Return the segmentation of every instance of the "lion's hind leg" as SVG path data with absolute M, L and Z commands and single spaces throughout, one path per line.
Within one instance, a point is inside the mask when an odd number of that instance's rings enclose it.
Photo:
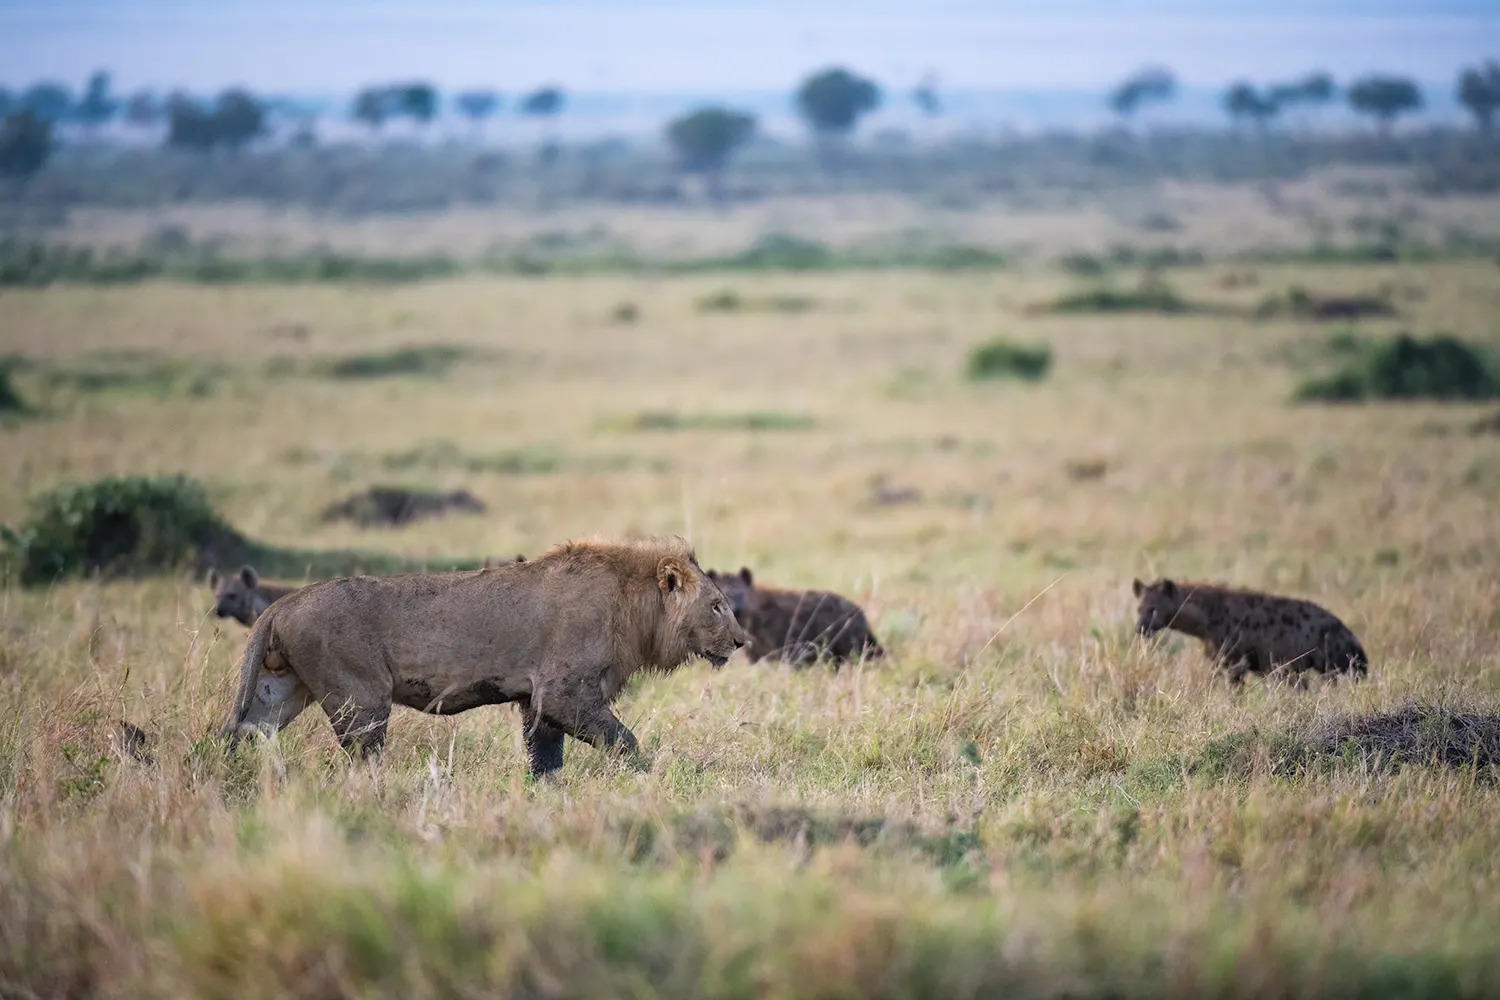
M 312 693 L 296 674 L 289 671 L 274 672 L 263 668 L 257 679 L 254 693 L 247 712 L 236 732 L 236 736 L 258 731 L 268 737 L 274 736 L 279 729 L 294 720 L 313 700 Z
M 346 753 L 356 757 L 377 753 L 383 748 L 392 707 L 388 700 L 382 705 L 362 705 L 351 700 L 338 702 L 330 709 L 330 699 L 325 699 L 323 703 L 340 744 Z
M 521 703 L 521 714 L 529 771 L 534 777 L 543 777 L 560 769 L 563 764 L 563 750 L 564 734 L 562 730 L 545 721 L 528 700 Z

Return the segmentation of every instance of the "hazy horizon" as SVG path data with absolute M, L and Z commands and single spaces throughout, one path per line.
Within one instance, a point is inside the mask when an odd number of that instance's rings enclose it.
M 119 89 L 182 87 L 202 91 L 236 84 L 273 92 L 343 93 L 370 81 L 413 76 L 447 89 L 483 85 L 510 92 L 554 81 L 575 92 L 650 94 L 787 91 L 809 71 L 834 63 L 846 64 L 893 90 L 906 90 L 929 72 L 957 91 L 1093 91 L 1148 63 L 1169 65 L 1185 84 L 1212 87 L 1236 78 L 1279 79 L 1322 68 L 1341 78 L 1374 71 L 1396 72 L 1449 87 L 1460 66 L 1500 56 L 1500 15 L 1475 0 L 1332 2 L 1298 6 L 1285 0 L 1153 4 L 1149 13 L 1121 15 L 1118 4 L 1075 0 L 1037 16 L 1018 3 L 953 0 L 923 5 L 895 2 L 794 4 L 781 0 L 688 5 L 642 0 L 513 0 L 497 3 L 333 0 L 313 7 L 284 0 L 223 0 L 210 4 L 163 0 L 0 0 L 0 83 L 14 88 L 45 77 L 78 83 L 95 68 L 110 69 Z

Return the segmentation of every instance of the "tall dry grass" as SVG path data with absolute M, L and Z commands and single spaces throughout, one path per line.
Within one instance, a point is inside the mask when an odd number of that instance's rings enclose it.
M 39 413 L 0 428 L 0 520 L 19 520 L 27 496 L 59 482 L 111 472 L 183 471 L 203 479 L 227 519 L 256 539 L 306 548 L 374 547 L 417 557 L 536 551 L 579 533 L 684 532 L 708 566 L 752 565 L 763 580 L 843 591 L 868 609 L 889 661 L 837 672 L 734 663 L 638 680 L 619 706 L 654 762 L 640 773 L 570 743 L 561 781 L 527 783 L 515 711 L 496 707 L 445 720 L 400 710 L 379 761 L 347 763 L 315 711 L 266 746 L 229 757 L 208 737 L 228 705 L 243 631 L 208 617 L 208 590 L 187 576 L 0 591 L 0 995 L 61 996 L 1485 996 L 1500 990 L 1497 773 L 1491 766 L 1392 761 L 1355 743 L 1315 753 L 1308 742 L 1334 720 L 1393 712 L 1408 702 L 1500 716 L 1500 542 L 1494 438 L 1469 434 L 1476 407 L 1301 408 L 1286 401 L 1328 334 L 1289 320 L 1035 315 L 1025 309 L 1067 286 L 1058 275 L 1025 272 L 996 277 L 901 274 L 732 278 L 747 301 L 799 295 L 815 304 L 797 313 L 698 311 L 725 279 L 462 280 L 388 290 L 147 287 L 6 294 L 4 349 L 66 368 L 102 351 L 136 351 L 224 366 L 209 395 L 92 391 L 16 378 Z M 1133 638 L 1130 578 L 1164 573 L 1224 579 L 1317 599 L 1353 625 L 1373 657 L 1369 681 L 1298 690 L 1219 683 L 1190 641 Z M 1427 291 L 1403 305 L 1403 325 L 1493 337 L 1494 266 L 1451 264 L 1360 271 L 1259 268 L 1259 287 L 1399 281 Z M 344 493 L 380 481 L 472 488 L 491 513 L 373 534 L 317 522 L 317 510 Z M 446 376 L 334 382 L 310 362 L 433 343 L 470 351 Z M 968 382 L 968 349 L 997 335 L 1052 347 L 1053 372 L 1038 384 Z M 1172 279 L 1193 299 L 1231 302 L 1212 269 Z M 153 735 L 147 764 L 115 738 L 122 717 Z M 464 460 L 526 449 L 553 457 L 539 466 Z M 920 491 L 914 503 L 876 503 L 876 480 Z M 610 318 L 622 300 L 639 307 L 629 327 Z

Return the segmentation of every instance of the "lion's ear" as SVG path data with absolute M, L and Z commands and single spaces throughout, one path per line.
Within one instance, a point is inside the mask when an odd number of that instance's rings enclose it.
M 252 589 L 258 586 L 259 580 L 257 571 L 251 566 L 245 564 L 240 571 L 240 578 L 247 587 Z
M 1133 579 L 1133 593 L 1135 597 L 1139 598 L 1146 588 L 1144 583 L 1138 578 Z
M 753 586 L 753 578 L 751 570 L 747 567 L 742 567 L 739 573 L 739 576 L 746 586 Z
M 207 578 L 208 587 L 216 590 L 221 580 L 221 576 L 216 568 L 210 568 Z
M 686 587 L 693 576 L 687 566 L 680 560 L 674 557 L 662 559 L 658 569 L 658 582 L 661 589 L 664 593 L 670 593 L 678 591 Z
M 526 558 L 524 554 L 518 553 L 515 560 L 517 564 L 521 564 L 526 562 Z

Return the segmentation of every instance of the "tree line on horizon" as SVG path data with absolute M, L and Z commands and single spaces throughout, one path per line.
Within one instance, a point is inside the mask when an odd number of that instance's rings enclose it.
M 72 124 L 88 135 L 114 120 L 142 128 L 166 128 L 166 147 L 202 153 L 218 149 L 236 150 L 268 134 L 271 116 L 280 115 L 293 121 L 292 143 L 303 146 L 315 142 L 311 119 L 288 102 L 257 96 L 244 88 L 228 88 L 210 101 L 178 91 L 162 99 L 148 90 L 116 96 L 108 72 L 94 72 L 78 96 L 62 83 L 44 80 L 16 93 L 0 86 L 0 176 L 25 178 L 42 167 L 52 148 L 55 127 Z M 877 109 L 885 98 L 878 83 L 842 67 L 830 67 L 803 78 L 793 95 L 794 109 L 809 127 L 823 162 L 837 168 L 844 142 L 865 115 Z M 667 122 L 663 134 L 683 172 L 703 175 L 717 198 L 723 171 L 734 154 L 754 136 L 759 123 L 752 112 L 710 103 Z M 1329 74 L 1315 71 L 1297 80 L 1259 85 L 1241 79 L 1228 85 L 1220 101 L 1232 123 L 1248 123 L 1264 133 L 1284 111 L 1330 105 L 1340 90 Z M 353 95 L 347 116 L 378 134 L 389 123 L 404 119 L 423 129 L 439 116 L 443 96 L 430 82 L 412 81 L 366 86 Z M 1374 73 L 1350 83 L 1342 93 L 1350 109 L 1372 120 L 1383 137 L 1399 117 L 1419 112 L 1425 104 L 1420 86 L 1408 77 Z M 1147 106 L 1173 100 L 1179 87 L 1172 71 L 1152 65 L 1134 73 L 1107 94 L 1108 107 L 1126 124 Z M 1483 136 L 1491 136 L 1500 102 L 1500 64 L 1492 60 L 1460 71 L 1454 93 Z M 449 105 L 477 130 L 504 107 L 502 95 L 493 89 L 476 88 L 453 93 Z M 546 85 L 518 97 L 516 112 L 537 119 L 553 119 L 563 111 L 567 96 L 561 86 Z M 930 118 L 943 112 L 935 77 L 928 75 L 909 94 L 916 106 Z

